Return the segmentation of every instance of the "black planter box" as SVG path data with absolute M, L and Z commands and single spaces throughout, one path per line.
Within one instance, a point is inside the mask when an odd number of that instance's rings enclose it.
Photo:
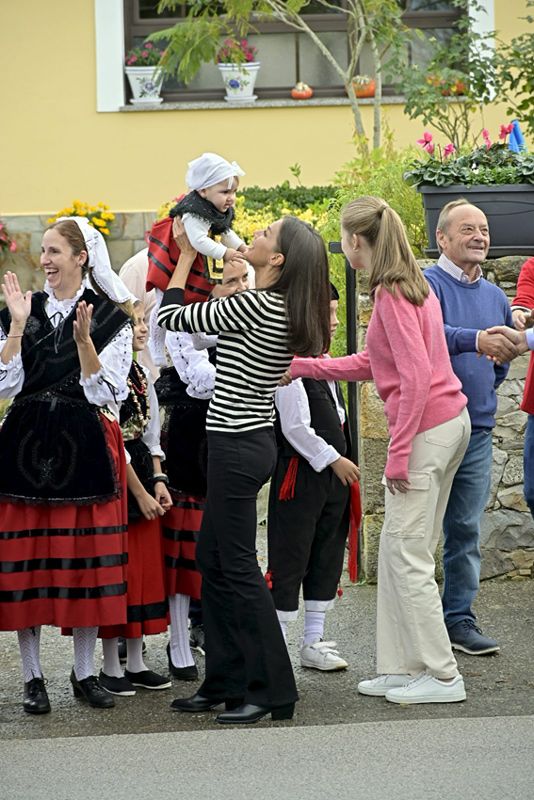
M 491 244 L 488 257 L 493 258 L 514 255 L 534 255 L 534 184 L 505 184 L 491 186 L 487 185 L 453 185 L 442 187 L 423 185 L 418 186 L 418 191 L 422 194 L 429 245 L 425 252 L 428 257 L 437 258 L 439 254 L 435 235 L 438 218 L 441 210 L 448 202 L 461 198 L 466 199 L 485 213 L 489 224 Z

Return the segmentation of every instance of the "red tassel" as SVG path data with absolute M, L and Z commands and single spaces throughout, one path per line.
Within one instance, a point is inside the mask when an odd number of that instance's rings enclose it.
M 362 517 L 361 499 L 359 481 L 354 481 L 350 488 L 350 511 L 349 544 L 348 569 L 351 582 L 355 583 L 358 578 L 358 549 L 359 533 Z
M 337 595 L 338 597 L 342 597 L 344 592 L 343 593 L 343 589 L 339 586 L 337 590 Z
M 279 500 L 283 501 L 293 499 L 295 494 L 295 488 L 298 469 L 299 458 L 294 456 L 290 459 L 288 467 L 279 491 Z
M 267 586 L 269 590 L 272 590 L 272 574 L 271 570 L 268 570 L 265 574 L 264 576 Z

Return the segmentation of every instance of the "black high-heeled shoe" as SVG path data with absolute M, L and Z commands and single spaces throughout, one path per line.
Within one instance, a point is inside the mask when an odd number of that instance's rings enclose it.
M 171 710 L 193 713 L 198 713 L 207 712 L 212 710 L 224 703 L 227 711 L 235 709 L 242 705 L 242 699 L 227 699 L 229 700 L 208 698 L 204 697 L 198 693 L 188 698 L 177 698 L 171 704 Z
M 101 708 L 111 708 L 116 706 L 112 696 L 104 689 L 100 685 L 97 677 L 93 675 L 81 680 L 77 679 L 73 669 L 70 676 L 70 679 L 73 689 L 74 696 L 79 699 L 85 699 L 92 707 Z
M 272 708 L 245 703 L 235 709 L 220 713 L 216 716 L 216 721 L 222 724 L 247 724 L 256 723 L 270 713 L 272 721 L 289 720 L 293 718 L 295 702 L 286 705 Z
M 32 679 L 24 684 L 23 704 L 23 708 L 25 712 L 37 715 L 51 712 L 49 700 L 45 686 L 45 682 L 43 677 L 37 677 Z

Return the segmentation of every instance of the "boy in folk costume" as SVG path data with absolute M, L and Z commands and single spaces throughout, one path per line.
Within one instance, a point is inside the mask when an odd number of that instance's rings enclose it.
M 268 579 L 282 630 L 286 638 L 288 622 L 297 619 L 299 594 L 302 585 L 305 608 L 304 635 L 300 650 L 301 666 L 325 671 L 346 669 L 348 664 L 338 653 L 335 642 L 323 640 L 326 611 L 333 607 L 343 565 L 350 516 L 351 484 L 359 479 L 359 469 L 350 459 L 350 443 L 345 429 L 346 415 L 342 396 L 337 382 L 300 379 L 276 391 L 278 458 L 270 489 L 268 524 Z M 332 286 L 331 305 L 331 327 L 333 335 L 338 325 L 337 310 L 339 297 L 336 287 Z

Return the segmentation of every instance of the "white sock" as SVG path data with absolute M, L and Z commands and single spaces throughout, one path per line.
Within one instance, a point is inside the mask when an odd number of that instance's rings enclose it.
M 98 627 L 78 627 L 73 629 L 74 659 L 74 672 L 78 681 L 82 680 L 94 674 L 94 654 L 98 630 Z
M 21 656 L 22 666 L 23 678 L 26 683 L 35 678 L 42 677 L 42 672 L 40 664 L 40 638 L 41 626 L 32 628 L 28 628 L 17 631 L 19 647 Z
M 118 643 L 118 638 L 113 638 L 111 639 L 102 639 L 103 661 L 103 666 L 102 671 L 106 676 L 120 678 L 124 676 L 124 672 L 119 660 Z
M 304 628 L 303 645 L 305 646 L 318 641 L 323 638 L 325 619 L 325 612 L 319 611 L 312 611 L 306 610 L 304 620 Z
M 142 656 L 143 640 L 143 636 L 136 638 L 132 638 L 126 639 L 127 663 L 126 668 L 129 672 L 136 673 L 146 671 L 147 669 Z
M 278 611 L 277 609 L 277 613 L 278 619 L 283 636 L 286 643 L 287 645 L 287 620 L 281 619 Z
M 195 662 L 189 643 L 188 617 L 189 611 L 190 597 L 183 594 L 178 594 L 169 597 L 169 606 L 171 623 L 170 626 L 170 650 L 171 660 L 174 666 L 178 668 L 189 666 L 193 666 Z

